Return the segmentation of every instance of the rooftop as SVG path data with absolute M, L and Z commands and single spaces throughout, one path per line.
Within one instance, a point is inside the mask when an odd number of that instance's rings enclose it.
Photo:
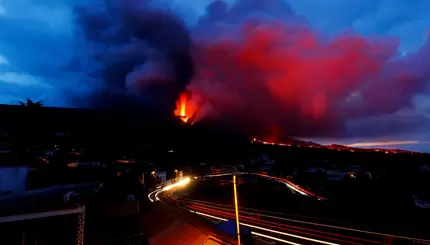
M 143 228 L 149 239 L 151 245 L 163 245 L 167 244 L 172 245 L 192 245 L 203 244 L 207 245 L 214 244 L 233 245 L 237 243 L 234 239 L 224 233 L 219 231 L 213 226 L 199 219 L 188 212 L 171 207 L 164 204 L 157 203 L 153 205 L 141 216 L 142 220 Z
M 11 194 L 0 197 L 0 220 L 13 220 L 13 217 L 18 218 L 22 216 L 56 211 L 79 207 L 79 205 L 75 203 L 70 203 L 64 202 L 64 195 L 73 191 L 77 193 L 91 193 L 98 188 L 98 184 L 94 183 L 89 183 L 85 184 L 79 184 L 56 186 L 37 190 L 27 191 L 21 194 Z

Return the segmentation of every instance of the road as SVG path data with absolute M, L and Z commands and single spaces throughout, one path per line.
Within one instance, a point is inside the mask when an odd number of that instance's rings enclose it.
M 265 235 L 270 235 L 276 238 L 284 240 L 279 242 L 294 244 L 328 244 L 332 245 L 337 244 L 383 244 L 383 240 L 381 236 L 377 235 L 367 235 L 365 239 L 361 233 L 359 236 L 352 234 L 358 232 L 339 229 L 342 227 L 333 227 L 329 225 L 325 226 L 318 223 L 281 217 L 259 211 L 251 210 L 246 210 L 240 209 L 239 214 L 240 224 L 256 232 Z M 233 208 L 229 207 L 193 201 L 188 201 L 187 208 L 203 216 L 227 220 L 235 218 Z
M 239 218 L 241 226 L 245 227 L 251 230 L 252 234 L 273 242 L 277 244 L 326 244 L 330 245 L 347 244 L 391 244 L 391 241 L 398 240 L 409 241 L 410 243 L 421 244 L 430 243 L 430 240 L 426 240 L 415 238 L 355 229 L 335 224 L 334 222 L 330 222 L 309 217 L 297 216 L 292 217 L 287 215 L 272 212 L 265 210 L 260 210 L 245 208 L 239 208 Z M 187 178 L 172 185 L 157 189 L 149 194 L 148 197 L 152 202 L 165 201 L 181 207 L 208 220 L 215 220 L 218 222 L 225 222 L 229 220 L 235 220 L 234 206 L 228 205 L 224 205 L 201 201 L 174 197 L 169 191 L 179 186 L 185 186 L 194 179 Z M 289 181 L 284 179 L 266 175 L 251 173 L 266 178 L 271 178 L 287 184 L 299 194 L 317 197 L 320 201 L 325 199 L 308 191 L 304 192 L 302 188 Z M 204 177 L 213 177 L 227 175 L 232 173 L 217 175 L 209 175 Z
M 243 175 L 247 174 L 257 176 L 263 178 L 271 179 L 284 184 L 295 193 L 305 196 L 313 197 L 316 198 L 321 201 L 326 200 L 326 198 L 318 195 L 298 185 L 287 179 L 279 177 L 271 176 L 266 174 L 249 172 L 234 172 L 236 173 L 232 173 L 212 174 L 204 176 L 206 177 L 218 177 L 231 175 L 235 174 L 236 175 Z
M 163 193 L 178 187 L 187 185 L 191 180 L 189 177 L 186 177 L 182 179 L 173 184 L 162 186 L 157 187 L 156 189 L 148 194 L 148 197 L 149 201 L 154 202 L 160 201 L 161 200 L 159 196 Z

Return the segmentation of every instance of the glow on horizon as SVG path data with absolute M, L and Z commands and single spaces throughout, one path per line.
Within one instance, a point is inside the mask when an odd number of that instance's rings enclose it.
M 350 147 L 370 147 L 387 146 L 406 145 L 426 144 L 430 144 L 430 142 L 414 141 L 388 141 L 386 142 L 365 142 L 361 143 L 345 144 L 345 146 Z

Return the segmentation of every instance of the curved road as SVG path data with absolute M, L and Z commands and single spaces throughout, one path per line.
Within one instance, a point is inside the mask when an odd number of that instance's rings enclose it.
M 285 214 L 276 213 L 264 210 L 260 210 L 244 208 L 240 208 L 239 217 L 241 226 L 245 227 L 251 230 L 252 234 L 273 242 L 277 244 L 292 244 L 296 245 L 307 244 L 326 244 L 330 245 L 351 244 L 392 244 L 391 241 L 398 240 L 408 241 L 415 244 L 430 244 L 430 240 L 399 236 L 363 230 L 354 229 L 337 225 L 330 222 L 319 220 L 317 222 L 315 218 L 294 216 L 292 217 Z M 164 200 L 180 207 L 204 218 L 217 223 L 235 219 L 234 207 L 230 205 L 224 205 L 196 200 L 181 198 L 177 198 L 171 195 L 170 191 L 180 186 L 184 186 L 195 180 L 187 177 L 173 184 L 158 188 L 149 194 L 148 198 L 151 202 L 155 202 Z M 250 174 L 271 179 L 284 183 L 291 189 L 297 193 L 302 195 L 315 197 L 319 200 L 324 200 L 326 199 L 302 188 L 288 180 L 263 174 L 255 173 L 238 172 L 213 175 L 207 175 L 203 177 L 216 177 L 237 174 L 235 175 Z

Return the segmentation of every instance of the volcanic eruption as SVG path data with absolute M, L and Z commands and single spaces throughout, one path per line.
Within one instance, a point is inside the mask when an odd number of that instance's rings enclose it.
M 398 53 L 399 39 L 387 37 L 365 37 L 351 31 L 342 31 L 336 36 L 325 34 L 312 27 L 303 16 L 295 14 L 285 0 L 238 0 L 230 5 L 221 0 L 214 1 L 207 6 L 206 13 L 198 17 L 196 22 L 181 20 L 179 15 L 156 0 L 126 0 L 122 1 L 103 1 L 101 5 L 78 8 L 76 13 L 89 49 L 94 53 L 87 55 L 98 68 L 89 72 L 91 79 L 99 81 L 91 98 L 92 105 L 105 105 L 108 99 L 97 96 L 101 91 L 121 97 L 130 97 L 146 106 L 155 107 L 170 113 L 177 99 L 177 107 L 174 113 L 186 123 L 204 120 L 231 125 L 237 129 L 255 132 L 270 128 L 277 128 L 282 136 L 315 137 L 372 136 L 422 128 L 429 121 L 417 115 L 412 115 L 418 120 L 401 120 L 406 117 L 397 117 L 399 111 L 413 107 L 412 100 L 416 94 L 425 91 L 430 75 L 429 63 L 430 43 L 426 42 L 418 52 L 402 55 Z M 350 127 L 349 123 L 369 119 L 384 125 L 379 127 L 371 126 Z M 395 120 L 378 120 L 394 116 Z
M 206 109 L 194 111 L 196 120 L 229 120 L 237 125 L 244 125 L 255 130 L 276 127 L 285 135 L 308 137 L 319 136 L 344 136 L 353 134 L 346 125 L 350 121 L 389 116 L 395 115 L 398 111 L 411 106 L 413 96 L 426 86 L 430 73 L 424 64 L 428 64 L 425 54 L 430 52 L 429 41 L 417 52 L 408 56 L 400 56 L 397 50 L 400 41 L 396 38 L 382 37 L 364 37 L 351 32 L 346 35 L 344 31 L 335 37 L 328 37 L 309 26 L 305 20 L 295 15 L 284 1 L 239 0 L 229 8 L 224 1 L 214 1 L 207 9 L 207 13 L 192 30 L 194 45 L 193 59 L 195 64 L 195 74 L 186 89 L 198 102 L 193 104 Z M 374 134 L 378 132 L 369 128 L 359 134 Z M 390 128 L 389 121 L 385 128 Z

